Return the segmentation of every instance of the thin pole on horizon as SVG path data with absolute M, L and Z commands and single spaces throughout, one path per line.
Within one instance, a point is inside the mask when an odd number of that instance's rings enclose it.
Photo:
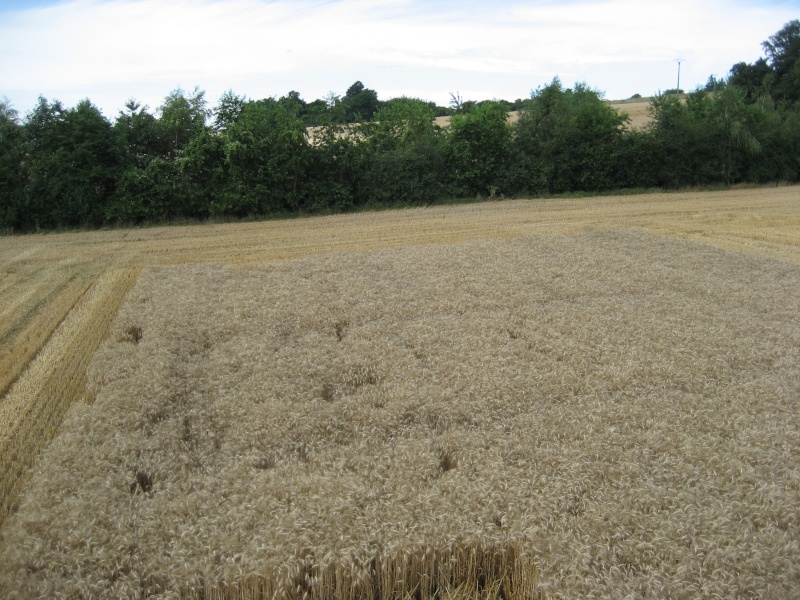
M 676 95 L 680 96 L 680 74 L 681 64 L 682 62 L 686 62 L 686 59 L 681 58 L 677 58 L 673 60 L 675 61 L 673 62 L 677 62 L 678 66 L 677 85 L 676 90 Z

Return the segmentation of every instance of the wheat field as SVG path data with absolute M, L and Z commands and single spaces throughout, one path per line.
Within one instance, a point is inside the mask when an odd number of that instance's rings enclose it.
M 650 124 L 653 120 L 650 110 L 650 98 L 639 98 L 635 99 L 606 101 L 609 106 L 613 108 L 619 113 L 624 113 L 628 116 L 629 120 L 626 126 L 628 129 L 635 130 L 643 129 Z M 434 121 L 437 126 L 444 128 L 449 127 L 451 117 L 447 116 L 436 117 Z M 519 111 L 510 111 L 508 119 L 509 123 L 515 123 L 519 118 Z
M 630 129 L 642 129 L 648 125 L 653 121 L 650 111 L 650 98 L 640 98 L 638 99 L 632 99 L 624 100 L 610 101 L 607 103 L 618 112 L 627 114 L 629 118 L 627 126 Z
M 0 595 L 11 597 L 518 597 L 793 597 L 800 588 L 798 552 L 798 278 L 800 219 L 798 187 L 753 190 L 491 203 L 286 221 L 0 238 L 4 394 L 0 406 L 3 517 Z

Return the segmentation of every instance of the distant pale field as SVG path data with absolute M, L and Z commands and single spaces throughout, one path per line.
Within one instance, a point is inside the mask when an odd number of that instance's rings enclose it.
M 630 129 L 641 129 L 648 125 L 652 120 L 650 112 L 650 98 L 642 98 L 644 99 L 609 101 L 606 103 L 618 112 L 627 114 L 630 119 L 626 126 Z M 450 116 L 444 116 L 435 118 L 435 123 L 441 127 L 448 127 L 450 122 Z M 509 112 L 509 123 L 515 123 L 518 119 L 520 114 L 516 111 Z
M 610 101 L 608 104 L 619 112 L 627 114 L 630 120 L 627 126 L 631 129 L 641 129 L 650 123 L 652 119 L 650 112 L 650 99 L 638 99 L 636 100 Z
M 6 591 L 40 585 L 70 585 L 53 574 L 64 559 L 64 574 L 84 559 L 93 575 L 111 577 L 121 587 L 146 576 L 164 586 L 164 564 L 129 550 L 130 570 L 109 576 L 107 560 L 121 560 L 108 547 L 108 525 L 121 517 L 120 506 L 139 507 L 120 525 L 137 543 L 159 545 L 158 535 L 151 537 L 149 506 L 176 512 L 175 491 L 214 488 L 195 512 L 204 515 L 215 494 L 267 478 L 290 496 L 292 484 L 327 489 L 319 506 L 305 498 L 303 512 L 278 522 L 288 539 L 313 522 L 310 544 L 331 550 L 330 565 L 369 555 L 364 536 L 384 535 L 391 548 L 428 545 L 452 559 L 454 548 L 471 548 L 490 563 L 492 551 L 518 557 L 503 566 L 528 573 L 534 563 L 540 571 L 538 590 L 551 593 L 671 580 L 687 595 L 712 574 L 693 570 L 700 555 L 721 569 L 713 585 L 726 597 L 731 590 L 766 590 L 771 581 L 774 595 L 797 595 L 797 270 L 800 263 L 800 195 L 797 188 L 492 203 L 262 223 L 250 223 L 0 238 L 0 519 L 14 507 L 36 453 L 52 439 L 69 407 L 84 399 L 39 470 L 97 452 L 114 452 L 95 462 L 107 469 L 75 476 L 76 462 L 65 462 L 57 475 L 34 478 L 19 514 L 5 526 Z M 608 498 L 629 496 L 623 529 L 614 530 L 630 542 L 655 544 L 646 566 L 626 567 L 619 552 L 592 558 L 556 548 L 571 536 L 601 534 L 596 518 L 556 527 L 549 522 L 570 508 L 545 505 L 538 514 L 530 502 L 567 502 L 564 486 L 593 502 L 594 517 L 609 510 Z M 319 531 L 347 507 L 365 483 L 363 469 L 381 469 L 388 496 L 367 501 L 346 540 L 334 543 Z M 678 548 L 643 538 L 650 524 L 669 538 L 680 508 L 704 541 L 681 575 L 666 565 Z M 194 546 L 173 548 L 191 567 L 179 573 L 186 583 L 203 577 L 208 586 L 234 578 L 231 563 L 203 564 Z M 730 536 L 759 563 L 734 570 L 704 525 Z M 632 474 L 616 470 L 600 481 L 581 479 L 607 461 L 592 444 L 622 444 L 613 460 L 632 461 Z M 79 510 L 98 515 L 94 522 L 75 523 L 72 537 L 40 528 L 43 519 L 73 519 Z M 256 573 L 251 583 L 280 567 L 272 553 L 261 553 L 241 542 Z M 654 507 L 644 500 L 641 475 L 667 469 L 646 481 L 648 491 L 689 494 Z M 734 532 L 722 521 L 751 510 L 770 517 Z M 211 449 L 218 479 L 212 486 L 191 453 Z M 539 432 L 553 428 L 550 448 L 517 432 L 520 423 Z M 417 534 L 403 529 L 423 513 L 442 520 Z M 196 538 L 223 551 L 233 528 Z M 679 444 L 658 463 L 634 449 Z M 542 492 L 520 498 L 521 481 L 541 476 Z M 241 517 L 257 528 L 246 494 L 237 488 Z M 143 474 L 153 478 L 153 496 L 130 491 Z M 452 528 L 460 541 L 434 545 L 429 535 Z M 111 409 L 126 406 L 132 420 L 110 429 L 102 420 L 122 418 Z M 519 465 L 508 458 L 513 440 L 529 449 Z M 409 422 L 404 438 L 387 439 L 404 414 Z M 677 458 L 686 458 L 699 475 L 689 478 Z M 464 509 L 457 513 L 440 508 L 458 497 Z M 502 493 L 493 488 L 498 479 L 517 482 Z M 574 560 L 557 577 L 551 565 Z M 75 542 L 98 551 L 75 555 Z M 680 505 L 705 498 L 712 506 Z

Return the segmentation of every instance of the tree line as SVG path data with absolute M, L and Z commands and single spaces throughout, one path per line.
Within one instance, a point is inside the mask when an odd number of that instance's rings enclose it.
M 710 77 L 707 85 L 683 96 L 666 92 L 651 99 L 652 124 L 638 131 L 626 127 L 628 119 L 604 102 L 600 94 L 582 82 L 566 89 L 557 78 L 513 104 L 503 101 L 465 102 L 456 94 L 448 108 L 408 97 L 379 102 L 377 93 L 356 81 L 342 98 L 334 95 L 307 104 L 295 91 L 283 97 L 252 100 L 227 91 L 211 109 L 202 90 L 174 90 L 154 112 L 131 99 L 112 123 L 87 99 L 70 108 L 43 98 L 23 120 L 7 101 L 0 103 L 0 231 L 28 231 L 163 222 L 180 219 L 239 218 L 348 211 L 363 207 L 421 205 L 461 197 L 511 197 L 648 188 L 675 188 L 746 182 L 796 182 L 800 177 L 800 21 L 794 20 L 762 44 L 766 56 L 752 64 L 736 63 L 725 81 Z M 452 114 L 449 128 L 437 127 L 434 117 Z M 519 119 L 510 125 L 507 113 L 519 109 Z

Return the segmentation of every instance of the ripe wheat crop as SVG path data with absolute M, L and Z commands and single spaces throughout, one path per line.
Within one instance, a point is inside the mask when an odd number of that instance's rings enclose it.
M 607 101 L 607 104 L 613 108 L 619 113 L 625 113 L 629 119 L 627 126 L 630 129 L 642 129 L 648 126 L 653 120 L 650 110 L 650 98 L 640 98 L 634 99 L 614 101 Z M 449 127 L 451 118 L 448 116 L 442 116 L 435 119 L 436 125 L 443 128 Z M 519 112 L 513 111 L 509 113 L 509 123 L 512 124 L 517 122 L 519 118 Z
M 797 212 L 766 228 L 766 214 L 797 205 L 795 196 L 763 205 L 744 236 L 750 213 L 731 211 L 737 196 L 719 195 L 715 210 L 682 196 L 610 202 L 512 203 L 317 220 L 304 224 L 242 226 L 239 250 L 233 240 L 215 247 L 157 240 L 176 231 L 142 232 L 164 255 L 137 260 L 196 264 L 148 266 L 123 301 L 87 370 L 87 393 L 95 402 L 74 404 L 3 530 L 0 552 L 0 594 L 6 597 L 319 598 L 796 597 L 800 592 L 800 428 L 800 264 L 774 258 L 797 253 L 797 232 L 781 229 Z M 257 263 L 257 245 L 297 257 L 302 230 L 309 257 Z M 766 257 L 673 238 L 677 236 L 760 250 Z M 599 231 L 617 222 L 655 232 Z M 232 262 L 238 251 L 243 268 L 206 262 Z M 271 226 L 283 243 L 264 241 Z
M 101 341 L 122 298 L 134 283 L 137 273 L 134 268 L 109 272 L 100 277 L 84 295 L 79 306 L 68 315 L 50 337 L 48 343 L 35 358 L 0 403 L 0 501 L 0 517 L 5 517 L 10 511 L 25 478 L 26 469 L 59 428 L 65 413 L 72 403 L 86 393 L 85 371 L 89 360 Z

